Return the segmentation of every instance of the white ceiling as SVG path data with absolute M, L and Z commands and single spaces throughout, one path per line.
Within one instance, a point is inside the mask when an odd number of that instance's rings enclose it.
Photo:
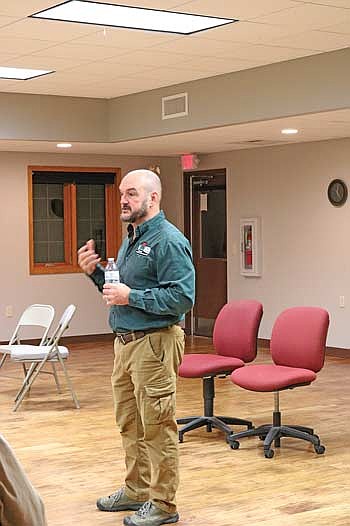
M 27 81 L 0 80 L 0 91 L 71 96 L 110 98 L 183 82 L 343 48 L 350 46 L 350 0 L 320 0 L 316 1 L 286 0 L 125 0 L 119 2 L 135 6 L 178 10 L 184 12 L 240 19 L 237 23 L 187 36 L 114 28 L 103 28 L 99 26 L 28 18 L 29 15 L 51 6 L 59 4 L 61 0 L 0 0 L 0 65 L 55 70 L 54 74 Z
M 26 18 L 31 14 L 58 4 L 61 0 L 0 0 L 0 66 L 53 69 L 54 74 L 26 81 L 13 81 L 0 79 L 0 92 L 27 93 L 86 97 L 111 98 L 193 80 L 344 48 L 350 46 L 350 0 L 122 0 L 122 4 L 233 18 L 238 18 L 240 22 L 188 36 L 104 27 L 90 25 Z M 350 116 L 348 111 L 313 116 L 295 117 L 284 122 L 272 121 L 180 134 L 165 138 L 148 139 L 116 144 L 74 145 L 73 151 L 86 151 L 99 153 L 162 154 L 175 154 L 186 150 L 207 152 L 212 150 L 215 139 L 215 152 L 259 145 L 252 143 L 242 144 L 242 141 L 262 139 L 268 142 L 313 140 L 350 135 Z M 53 144 L 2 141 L 0 149 L 23 149 L 54 148 Z M 301 127 L 304 131 L 296 137 L 282 138 L 279 132 L 282 125 Z M 327 130 L 319 129 L 326 119 Z

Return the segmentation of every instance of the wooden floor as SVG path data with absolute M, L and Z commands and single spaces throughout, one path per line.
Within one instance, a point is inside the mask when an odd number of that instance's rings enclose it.
M 282 393 L 281 404 L 285 423 L 313 425 L 326 449 L 325 455 L 317 455 L 310 444 L 286 438 L 272 460 L 264 459 L 261 441 L 254 438 L 242 440 L 240 449 L 234 452 L 227 445 L 220 432 L 207 433 L 203 428 L 185 435 L 184 443 L 180 444 L 181 466 L 181 483 L 178 493 L 178 505 L 181 518 L 179 525 L 226 526 L 246 525 L 253 526 L 350 526 L 350 444 L 349 440 L 350 426 L 350 358 L 327 357 L 325 366 L 314 385 Z M 26 471 L 45 502 L 49 526 L 105 526 L 121 524 L 124 513 L 105 513 L 95 510 L 96 497 L 111 493 L 123 483 L 124 462 L 120 439 L 114 423 L 109 379 L 113 360 L 111 342 L 97 341 L 86 344 L 70 344 L 71 354 L 68 365 L 82 408 L 76 411 L 68 392 L 57 396 L 52 377 L 43 376 L 33 388 L 30 398 L 26 399 L 17 413 L 12 412 L 13 398 L 20 379 L 0 378 L 0 430 L 12 446 Z M 252 419 L 256 425 L 270 422 L 274 395 L 248 392 L 232 385 L 227 378 L 216 382 L 216 413 Z M 200 380 L 178 379 L 178 417 L 202 413 L 202 389 Z M 188 343 L 187 351 L 211 352 L 210 340 L 200 338 Z M 270 361 L 267 351 L 259 351 L 258 362 Z M 8 363 L 5 373 L 16 374 L 19 367 Z

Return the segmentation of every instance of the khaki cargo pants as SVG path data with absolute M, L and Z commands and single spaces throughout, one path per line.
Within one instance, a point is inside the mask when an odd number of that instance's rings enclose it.
M 179 326 L 175 325 L 146 335 L 142 338 L 124 345 L 116 338 L 114 370 L 111 377 L 114 398 L 116 421 L 119 427 L 126 456 L 126 493 L 130 498 L 141 501 L 152 500 L 156 506 L 169 513 L 176 512 L 175 494 L 179 483 L 178 468 L 178 435 L 175 417 L 176 403 L 176 381 L 178 370 L 184 351 L 184 332 Z

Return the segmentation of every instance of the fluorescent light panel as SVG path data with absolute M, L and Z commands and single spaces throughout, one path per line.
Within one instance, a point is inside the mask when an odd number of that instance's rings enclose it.
M 49 74 L 55 71 L 49 70 L 40 70 L 23 68 L 7 67 L 0 67 L 0 78 L 4 79 L 17 80 L 27 80 Z
M 230 19 L 197 15 L 145 8 L 133 7 L 80 0 L 68 0 L 68 1 L 53 7 L 31 15 L 31 17 L 90 24 L 96 25 L 107 26 L 182 34 L 191 34 L 208 29 L 232 23 L 238 21 L 235 19 Z

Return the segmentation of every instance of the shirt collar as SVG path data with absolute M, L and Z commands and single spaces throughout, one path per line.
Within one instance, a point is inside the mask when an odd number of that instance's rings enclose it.
M 135 230 L 135 239 L 139 237 L 145 233 L 149 229 L 158 227 L 165 219 L 165 215 L 163 211 L 161 210 L 157 215 L 147 221 L 144 222 L 137 226 Z M 129 238 L 133 236 L 134 236 L 134 228 L 132 224 L 129 224 L 127 228 Z

